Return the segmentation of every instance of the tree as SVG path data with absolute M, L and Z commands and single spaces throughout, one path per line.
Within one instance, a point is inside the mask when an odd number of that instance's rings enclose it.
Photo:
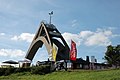
M 107 61 L 110 65 L 118 67 L 116 66 L 120 66 L 120 45 L 114 46 L 110 45 L 108 46 L 107 47 L 107 51 L 105 52 L 105 56 L 104 57 L 106 61 L 107 59 Z

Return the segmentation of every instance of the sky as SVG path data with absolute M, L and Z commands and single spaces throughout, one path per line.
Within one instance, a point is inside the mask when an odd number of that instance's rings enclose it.
M 115 46 L 120 44 L 120 9 L 120 0 L 68 0 L 19 0 L 0 0 L 0 62 L 2 62 L 8 60 L 17 60 L 15 61 L 24 60 L 25 56 L 33 38 L 36 32 L 39 27 L 41 21 L 45 20 L 48 24 L 49 22 L 49 12 L 53 11 L 52 20 L 52 24 L 54 24 L 58 30 L 59 30 L 70 47 L 71 42 L 71 38 L 77 45 L 77 58 L 81 58 L 85 59 L 87 55 L 88 56 L 95 56 L 98 62 L 104 62 L 103 58 L 108 45 L 112 45 Z M 33 62 L 47 60 L 48 58 L 48 54 L 46 50 L 45 46 L 44 46 L 38 50 L 33 60 Z

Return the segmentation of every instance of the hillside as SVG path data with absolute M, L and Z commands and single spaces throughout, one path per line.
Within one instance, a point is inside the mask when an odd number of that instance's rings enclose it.
M 79 71 L 75 70 L 77 71 L 59 71 L 51 73 L 44 75 L 31 75 L 30 72 L 26 72 L 22 73 L 12 74 L 8 76 L 0 76 L 0 80 L 120 80 L 120 70 L 111 70 L 97 71 L 92 71 L 78 70 Z

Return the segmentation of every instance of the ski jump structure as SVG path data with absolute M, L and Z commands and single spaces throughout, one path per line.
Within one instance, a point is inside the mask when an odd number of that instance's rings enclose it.
M 47 50 L 49 56 L 49 60 L 52 61 L 69 60 L 67 59 L 69 59 L 69 55 L 70 49 L 66 42 L 61 34 L 55 26 L 56 25 L 50 24 L 48 24 L 42 21 L 37 32 L 36 33 L 33 39 L 29 48 L 25 57 L 27 59 L 31 61 L 32 61 L 36 53 L 39 48 L 42 48 L 43 44 L 44 44 Z M 54 43 L 57 47 L 57 51 L 55 60 L 53 58 L 53 54 L 52 52 L 53 46 Z M 27 63 L 26 65 L 25 62 L 22 66 L 22 67 L 27 66 L 29 67 L 31 63 Z

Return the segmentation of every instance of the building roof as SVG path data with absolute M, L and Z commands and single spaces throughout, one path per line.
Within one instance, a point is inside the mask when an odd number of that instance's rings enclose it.
M 77 58 L 76 61 L 70 61 L 73 63 L 85 64 L 89 64 L 91 62 L 86 61 L 81 58 Z

